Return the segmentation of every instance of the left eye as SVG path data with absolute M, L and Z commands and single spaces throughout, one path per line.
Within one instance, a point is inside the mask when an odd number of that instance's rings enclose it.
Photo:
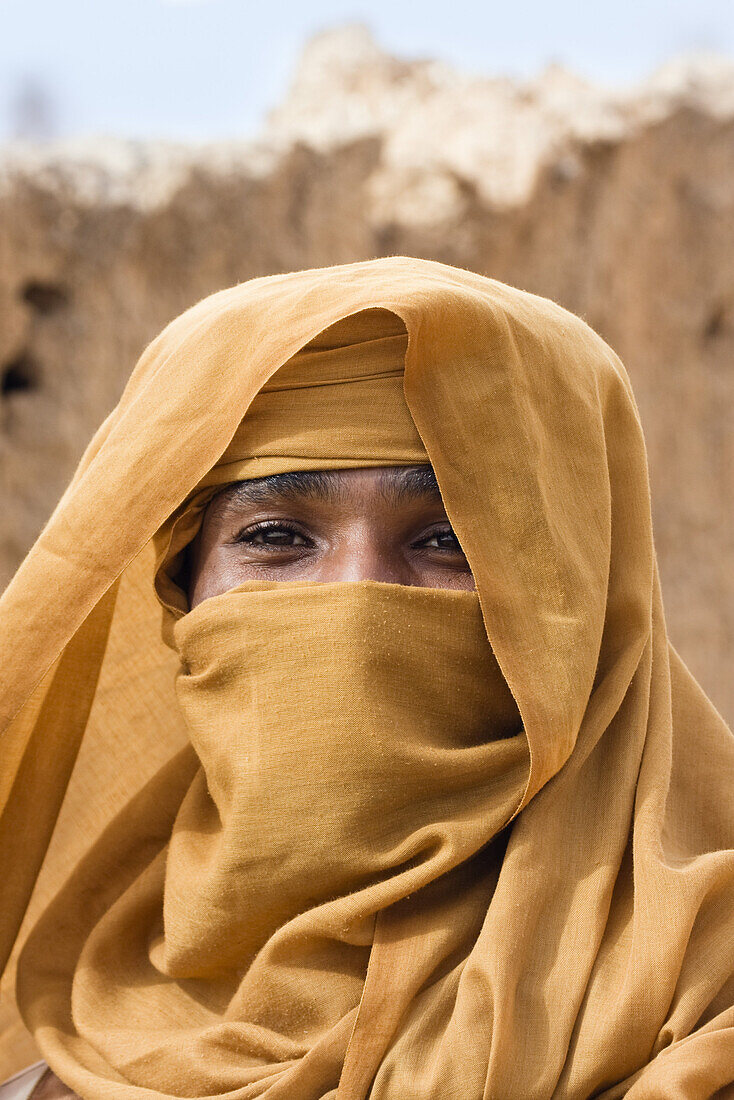
M 237 538 L 238 542 L 253 546 L 260 546 L 274 549 L 281 548 L 288 548 L 307 545 L 308 540 L 298 531 L 282 524 L 274 524 L 250 529 L 251 530 L 240 532 Z

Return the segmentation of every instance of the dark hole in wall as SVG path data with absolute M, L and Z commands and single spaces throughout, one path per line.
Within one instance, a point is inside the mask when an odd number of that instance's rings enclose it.
M 726 308 L 722 305 L 717 305 L 712 310 L 704 326 L 703 335 L 706 340 L 712 340 L 721 335 L 726 325 Z
M 68 302 L 68 294 L 64 287 L 54 283 L 38 280 L 29 280 L 23 286 L 20 293 L 21 299 L 25 302 L 36 312 L 41 315 L 49 315 L 63 307 Z
M 37 388 L 40 374 L 37 363 L 27 352 L 22 352 L 13 359 L 3 365 L 0 374 L 0 394 L 4 397 L 17 393 L 30 391 Z

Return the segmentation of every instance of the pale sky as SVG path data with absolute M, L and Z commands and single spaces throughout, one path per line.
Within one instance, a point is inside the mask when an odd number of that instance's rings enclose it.
M 734 57 L 734 0 L 513 0 L 373 0 L 351 3 L 346 0 L 159 0 L 0 0 L 0 140 L 9 136 L 21 117 L 34 119 L 43 130 L 43 99 L 55 105 L 45 120 L 58 136 L 115 135 L 193 140 L 255 136 L 267 109 L 282 99 L 302 45 L 315 31 L 349 22 L 365 22 L 385 48 L 402 57 L 438 57 L 473 72 L 531 76 L 552 60 L 562 62 L 584 75 L 606 83 L 623 84 L 635 81 L 672 56 L 692 50 L 714 50 Z

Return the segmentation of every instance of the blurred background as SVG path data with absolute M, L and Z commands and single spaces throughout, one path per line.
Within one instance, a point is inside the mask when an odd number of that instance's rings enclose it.
M 657 549 L 671 640 L 726 718 L 734 723 L 734 10 L 731 0 L 632 0 L 420 3 L 268 0 L 0 0 L 0 588 L 6 583 L 67 483 L 86 442 L 115 402 L 138 355 L 164 323 L 206 293 L 252 276 L 389 254 L 417 255 L 464 266 L 555 299 L 587 319 L 621 354 L 632 377 L 648 441 Z

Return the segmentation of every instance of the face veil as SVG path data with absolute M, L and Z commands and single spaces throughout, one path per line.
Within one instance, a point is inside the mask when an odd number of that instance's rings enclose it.
M 52 1067 L 81 1097 L 396 1098 L 709 1097 L 734 1081 L 734 813 L 731 808 L 732 736 L 668 642 L 653 545 L 644 441 L 627 374 L 616 356 L 584 323 L 550 302 L 439 263 L 396 257 L 254 280 L 207 299 L 173 322 L 144 353 L 118 406 L 95 437 L 60 505 L 0 602 L 0 807 L 4 953 L 18 966 L 18 996 L 25 1021 Z M 266 420 L 278 372 L 329 327 L 369 310 L 394 318 L 378 340 L 403 340 L 404 369 L 364 369 L 362 385 L 388 373 L 404 394 L 412 433 L 384 434 L 394 415 L 384 411 L 354 465 L 432 462 L 449 517 L 476 579 L 477 593 L 448 593 L 386 585 L 243 585 L 186 613 L 177 601 L 175 563 L 202 503 L 220 481 L 290 468 L 302 442 L 283 432 L 281 453 L 247 435 Z M 349 447 L 333 454 L 334 433 L 316 432 L 326 469 L 349 464 Z M 322 389 L 337 398 L 339 364 Z M 161 639 L 161 601 L 170 627 Z

